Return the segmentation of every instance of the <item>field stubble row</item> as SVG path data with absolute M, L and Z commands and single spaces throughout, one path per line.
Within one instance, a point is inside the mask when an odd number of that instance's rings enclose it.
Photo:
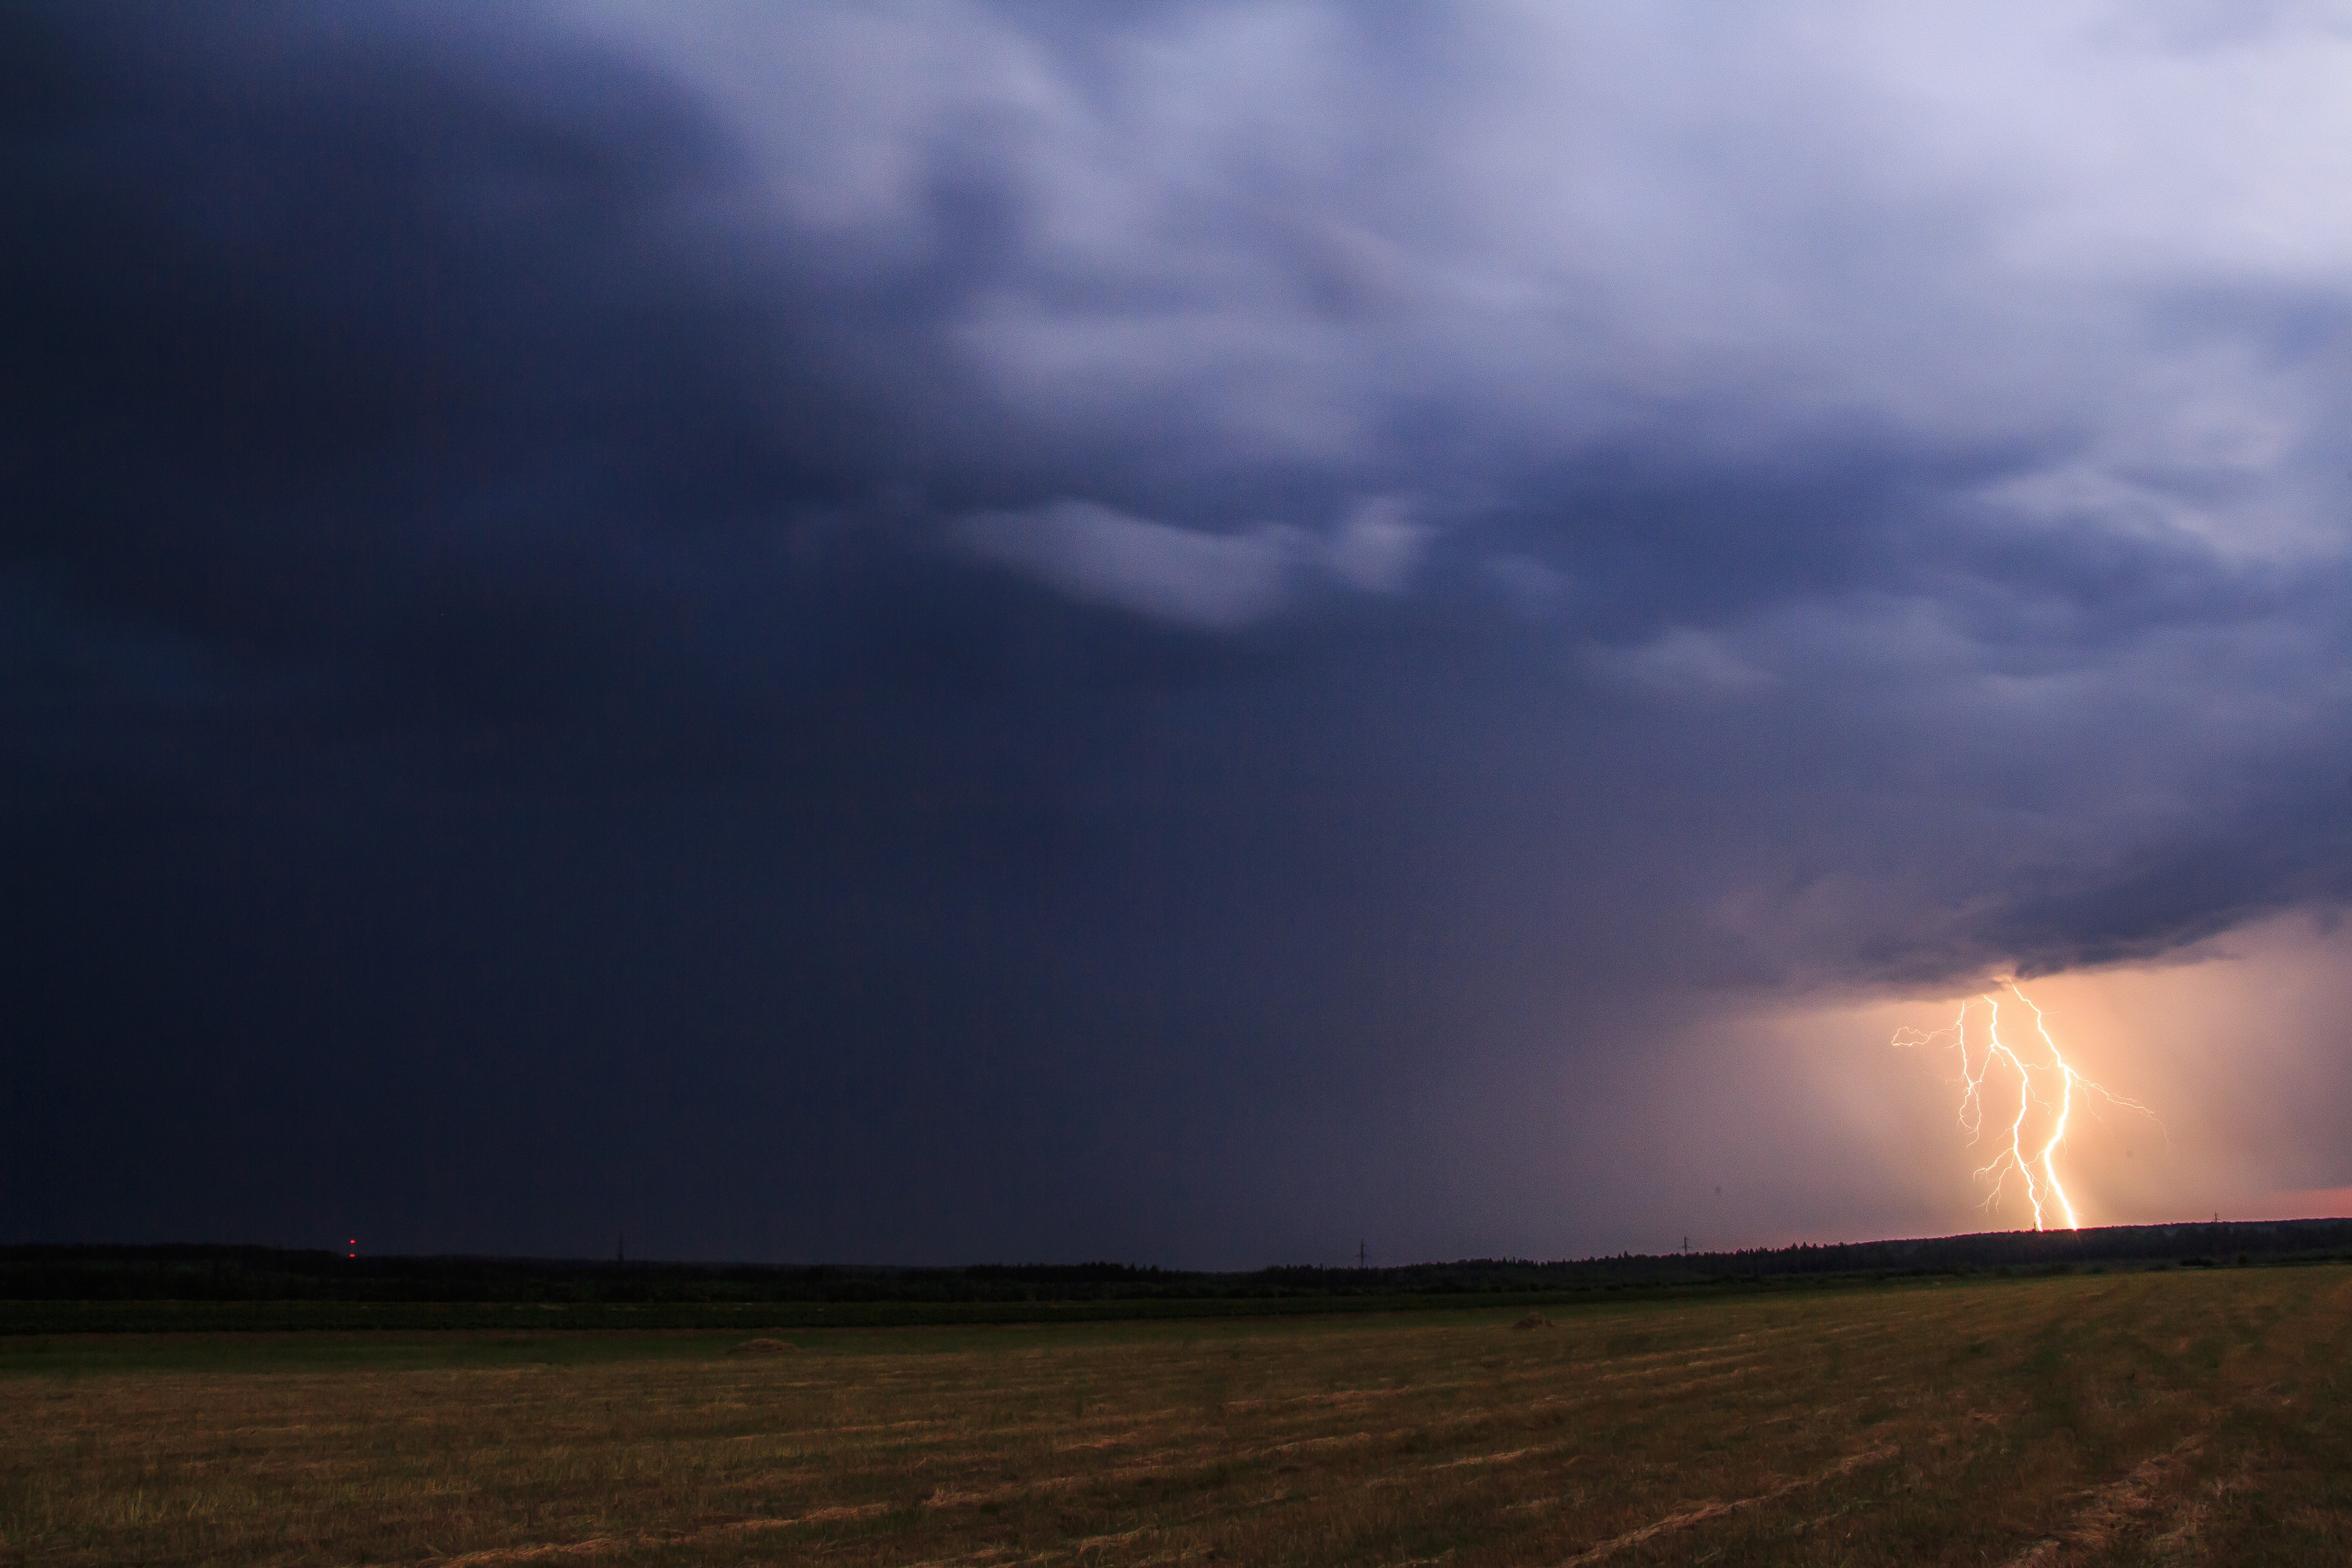
M 2352 1426 L 2340 1387 L 2352 1349 L 2352 1268 L 2327 1267 L 1908 1285 L 1800 1297 L 1581 1309 L 1525 1331 L 1497 1315 L 803 1333 L 781 1354 L 729 1354 L 730 1339 L 588 1336 L 22 1343 L 0 1352 L 0 1563 L 625 1563 L 789 1561 L 858 1563 L 1845 1563 L 2352 1562 Z

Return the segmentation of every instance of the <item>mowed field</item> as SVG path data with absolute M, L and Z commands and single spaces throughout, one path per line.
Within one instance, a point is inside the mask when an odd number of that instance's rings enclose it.
M 2325 1266 L 1913 1283 L 1797 1295 L 1555 1310 L 1549 1329 L 1513 1330 L 1508 1315 L 1438 1311 L 1391 1318 L 795 1333 L 781 1353 L 730 1353 L 731 1340 L 698 1336 L 98 1338 L 0 1342 L 0 1563 L 2352 1563 L 2352 1268 Z

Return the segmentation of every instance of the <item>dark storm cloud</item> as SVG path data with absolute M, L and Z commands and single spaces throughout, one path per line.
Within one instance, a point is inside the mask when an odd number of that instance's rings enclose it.
M 407 1245 L 590 1247 L 628 1213 L 681 1250 L 915 1257 L 1100 1250 L 1226 1261 L 1302 1248 L 1377 1201 L 1427 1247 L 1568 1247 L 1599 1223 L 1452 1217 L 1545 1158 L 1547 1132 L 1463 1135 L 1530 1059 L 1605 1078 L 1706 998 L 1937 984 L 2155 955 L 2269 911 L 2351 892 L 2341 349 L 2349 303 L 2326 264 L 2347 247 L 2288 180 L 2201 205 L 2204 149 L 2101 164 L 2101 126 L 2149 124 L 2138 61 L 2252 60 L 2299 104 L 2292 17 L 2245 32 L 2112 36 L 2084 16 L 1939 40 L 1828 8 L 1819 37 L 1720 19 L 1380 21 L 1327 9 L 1168 6 L 1080 19 L 1048 10 L 608 6 L 568 12 L 20 9 L 8 23 L 0 641 L 13 981 L 32 1056 L 7 1213 L 37 1232 L 323 1234 L 359 1212 Z M 2002 47 L 2030 112 L 2003 117 L 1917 79 L 1918 60 Z M 2248 164 L 2291 155 L 2233 120 L 2213 134 Z M 78 1174 L 126 1141 L 152 1147 L 114 1186 Z M 172 1194 L 142 1186 L 167 1167 L 213 1173 Z M 406 1198 L 367 1173 L 425 1166 Z
M 83 24 L 62 39 L 19 37 L 12 51 L 46 89 L 17 126 L 13 162 L 19 225 L 8 277 L 17 300 L 9 397 L 19 481 L 37 504 L 12 513 L 9 555 L 42 588 L 180 638 L 227 679 L 243 658 L 267 676 L 359 651 L 371 631 L 394 637 L 444 580 L 463 647 L 467 597 L 497 595 L 502 569 L 523 591 L 499 595 L 523 613 L 585 593 L 618 492 L 680 440 L 724 419 L 730 399 L 697 389 L 724 380 L 724 310 L 663 296 L 685 279 L 645 258 L 660 209 L 708 174 L 709 135 L 635 81 L 576 80 L 572 103 L 513 102 L 462 68 L 478 43 L 365 26 L 345 30 L 250 16 L 246 27 L 166 29 Z M 698 344 L 693 366 L 668 363 L 681 336 Z M 637 437 L 621 452 L 607 439 L 617 426 Z

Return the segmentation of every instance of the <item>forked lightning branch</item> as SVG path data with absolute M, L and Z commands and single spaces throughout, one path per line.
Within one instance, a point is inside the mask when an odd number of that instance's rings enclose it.
M 1975 1172 L 1978 1179 L 1990 1184 L 1984 1205 L 1994 1207 L 2012 1179 L 2022 1180 L 2037 1232 L 2057 1223 L 2069 1229 L 2080 1229 L 2079 1213 L 2057 1166 L 2078 1095 L 2096 1096 L 2115 1105 L 2155 1118 L 2148 1107 L 2117 1095 L 2083 1075 L 2066 1060 L 2051 1032 L 2043 1011 L 2010 979 L 2000 985 L 2032 1013 L 2035 1044 L 2014 1046 L 2001 1034 L 2000 1000 L 1996 991 L 1964 999 L 1953 1022 L 1935 1030 L 1898 1029 L 1891 1043 L 1900 1047 L 1950 1045 L 1960 1055 L 1962 1089 L 1958 1118 L 1973 1145 L 1983 1140 L 1989 1079 L 2004 1109 L 2012 1088 L 2016 1103 L 1992 1159 Z M 1971 1029 L 1972 1014 L 1980 1018 L 1980 1027 Z

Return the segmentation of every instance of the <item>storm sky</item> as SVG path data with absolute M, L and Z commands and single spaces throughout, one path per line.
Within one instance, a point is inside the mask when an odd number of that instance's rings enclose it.
M 916 1262 L 1102 1258 L 1198 1266 L 1585 1252 L 1985 1228 L 1931 1062 L 1885 1049 L 1886 1022 L 2011 973 L 2079 988 L 2239 975 L 2100 1045 L 2107 1078 L 2165 1097 L 2172 1167 L 2116 1219 L 2352 1182 L 2352 952 L 2335 925 L 2352 876 L 2352 12 L 2336 4 L 1567 6 L 662 4 L 10 7 L 0 29 L 0 1240 L 215 1240 L 593 1255 Z

